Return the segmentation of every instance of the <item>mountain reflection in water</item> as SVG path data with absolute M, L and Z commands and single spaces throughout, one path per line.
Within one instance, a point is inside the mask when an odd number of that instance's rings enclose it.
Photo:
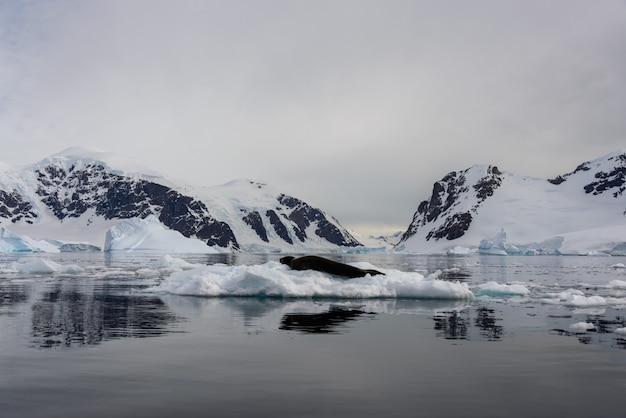
M 476 310 L 476 316 L 473 322 L 474 328 L 472 326 L 472 322 L 470 318 L 470 309 L 460 311 L 444 312 L 438 313 L 432 317 L 435 323 L 434 329 L 438 331 L 437 336 L 447 339 L 460 339 L 464 340 L 469 339 L 485 339 L 489 341 L 497 341 L 501 339 L 503 335 L 503 327 L 497 324 L 500 319 L 496 318 L 494 309 L 480 306 Z M 472 332 L 476 327 L 478 332 Z
M 33 345 L 38 348 L 48 348 L 97 345 L 107 340 L 123 338 L 138 338 L 159 336 L 176 331 L 173 326 L 182 320 L 172 313 L 159 297 L 153 296 L 82 292 L 75 289 L 64 289 L 61 285 L 57 285 L 52 290 L 44 292 L 32 307 L 32 323 Z

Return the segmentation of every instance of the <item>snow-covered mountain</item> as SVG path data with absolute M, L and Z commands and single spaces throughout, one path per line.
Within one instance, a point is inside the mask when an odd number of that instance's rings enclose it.
M 361 245 L 333 217 L 297 198 L 284 193 L 264 183 L 250 180 L 238 180 L 218 187 L 202 187 L 167 178 L 121 156 L 76 148 L 71 148 L 33 165 L 13 170 L 0 170 L 0 226 L 14 234 L 64 242 L 88 242 L 110 250 L 136 248 L 142 248 L 142 238 L 153 243 L 165 235 L 182 245 L 185 239 L 201 240 L 208 247 L 222 251 L 293 251 L 315 250 L 333 251 L 341 248 Z M 134 241 L 123 233 L 133 233 Z M 178 234 L 175 240 L 171 234 L 172 230 Z
M 626 153 L 621 151 L 581 164 L 572 172 L 550 179 L 530 178 L 501 171 L 495 166 L 478 165 L 462 171 L 451 172 L 434 184 L 431 198 L 420 203 L 408 228 L 397 245 L 395 250 L 423 253 L 439 253 L 457 249 L 472 248 L 491 253 L 531 253 L 542 252 L 568 254 L 584 254 L 592 252 L 614 254 L 626 254 Z

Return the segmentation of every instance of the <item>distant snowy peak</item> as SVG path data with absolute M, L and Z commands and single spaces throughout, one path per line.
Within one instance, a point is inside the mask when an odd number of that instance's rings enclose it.
M 149 215 L 155 215 L 166 227 L 178 231 L 186 237 L 198 238 L 210 246 L 238 249 L 237 241 L 228 225 L 213 218 L 208 209 L 202 202 L 180 193 L 166 186 L 139 178 L 135 178 L 115 173 L 100 160 L 90 160 L 86 158 L 74 156 L 70 159 L 52 157 L 45 165 L 39 165 L 35 170 L 38 198 L 45 206 L 60 222 L 67 218 L 78 218 L 92 213 L 106 220 L 114 219 L 143 218 Z
M 504 227 L 510 240 L 530 245 L 540 245 L 539 241 L 552 243 L 559 242 L 564 249 L 568 244 L 566 237 L 594 236 L 599 242 L 603 239 L 593 234 L 612 229 L 616 232 L 604 237 L 607 246 L 619 246 L 626 238 L 619 238 L 619 228 L 626 228 L 626 152 L 615 152 L 606 156 L 581 164 L 572 172 L 547 180 L 538 179 L 502 172 L 495 166 L 474 166 L 462 171 L 451 172 L 435 183 L 430 198 L 419 204 L 412 221 L 395 249 L 419 252 L 440 252 L 458 245 L 475 246 L 484 238 L 496 237 Z
M 158 178 L 163 177 L 161 174 L 145 166 L 134 159 L 126 156 L 110 153 L 95 149 L 79 147 L 71 147 L 52 155 L 39 162 L 36 166 L 44 166 L 51 165 L 64 166 L 67 170 L 71 167 L 80 168 L 86 165 L 97 165 L 101 166 L 111 173 L 133 177 L 154 177 Z
M 213 187 L 200 187 L 168 180 L 158 174 L 145 169 L 150 175 L 137 171 L 141 166 L 126 158 L 96 151 L 71 148 L 17 172 L 0 172 L 0 225 L 16 228 L 21 232 L 53 239 L 63 240 L 70 229 L 69 224 L 74 226 L 74 240 L 81 229 L 104 242 L 106 231 L 114 222 L 131 218 L 142 219 L 152 216 L 168 229 L 179 232 L 183 237 L 197 239 L 209 246 L 230 250 L 271 251 L 295 251 L 313 248 L 320 250 L 332 250 L 338 247 L 361 245 L 334 218 L 298 199 L 280 192 L 266 183 L 250 180 L 236 180 L 225 185 Z M 53 236 L 46 235 L 48 231 L 55 231 Z

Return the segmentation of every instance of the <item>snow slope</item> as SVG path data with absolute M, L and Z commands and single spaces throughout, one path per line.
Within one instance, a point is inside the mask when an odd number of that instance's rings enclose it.
M 142 237 L 149 233 L 163 241 L 170 236 L 177 244 L 178 250 L 201 252 L 238 250 L 260 252 L 338 251 L 362 245 L 335 219 L 321 210 L 266 184 L 251 180 L 237 180 L 222 186 L 204 187 L 163 176 L 142 166 L 132 159 L 97 151 L 72 148 L 43 160 L 36 164 L 18 169 L 0 171 L 0 226 L 22 237 L 33 237 L 63 242 L 87 242 L 111 250 L 123 248 L 145 249 L 148 242 L 151 249 L 164 248 L 176 253 L 177 248 L 172 248 L 173 242 L 158 244 L 152 239 L 143 241 Z M 152 215 L 164 229 L 180 234 L 183 240 L 175 234 L 156 233 L 152 222 L 140 222 Z M 110 240 L 103 246 L 108 232 L 118 233 L 125 230 L 126 236 Z M 188 244 L 189 238 L 198 241 L 203 247 Z M 130 223 L 118 227 L 119 222 L 133 219 Z
M 464 171 L 451 173 L 435 184 L 431 200 L 422 202 L 416 212 L 413 221 L 396 249 L 402 251 L 422 253 L 443 253 L 454 247 L 478 248 L 482 240 L 490 240 L 503 248 L 514 246 L 519 249 L 568 254 L 586 254 L 591 252 L 626 253 L 626 197 L 625 193 L 626 152 L 615 152 L 606 156 L 582 164 L 574 171 L 551 180 L 532 178 L 501 171 L 492 166 L 474 166 Z M 502 242 L 501 232 L 506 234 L 506 241 Z

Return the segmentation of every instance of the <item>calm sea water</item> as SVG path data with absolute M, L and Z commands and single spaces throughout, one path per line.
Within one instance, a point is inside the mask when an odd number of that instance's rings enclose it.
M 626 391 L 626 343 L 623 335 L 613 331 L 626 326 L 626 288 L 619 285 L 626 277 L 623 258 L 567 257 L 460 257 L 397 255 L 348 255 L 337 258 L 347 262 L 367 260 L 376 266 L 426 274 L 441 271 L 440 279 L 465 281 L 473 287 L 489 282 L 522 284 L 532 295 L 485 295 L 468 301 L 311 299 L 283 298 L 213 298 L 147 293 L 143 290 L 158 282 L 149 268 L 163 256 L 155 254 L 66 254 L 52 255 L 0 255 L 0 417 L 237 417 L 242 416 L 307 417 L 330 416 L 353 417 L 555 417 L 621 417 Z M 204 256 L 178 255 L 192 263 L 239 265 L 261 264 L 279 257 L 271 255 L 234 255 Z M 17 273 L 12 266 L 18 259 L 34 261 L 44 258 L 65 266 L 77 264 L 84 272 Z M 599 296 L 608 302 L 591 303 L 587 306 L 549 301 L 540 295 L 557 293 L 571 288 L 593 302 Z M 590 330 L 581 329 L 580 323 L 590 324 Z

